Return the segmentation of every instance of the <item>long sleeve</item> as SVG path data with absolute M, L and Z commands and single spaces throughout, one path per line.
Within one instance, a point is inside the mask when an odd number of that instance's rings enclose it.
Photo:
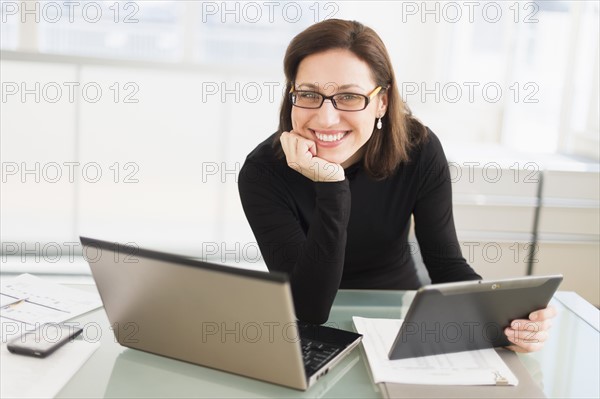
M 318 324 L 324 323 L 327 319 L 342 277 L 347 236 L 346 230 L 350 214 L 351 195 L 348 181 L 325 183 L 314 183 L 292 170 L 287 171 L 277 164 L 266 165 L 247 160 L 239 173 L 238 186 L 243 208 L 268 269 L 288 273 L 290 279 L 297 316 L 301 321 Z M 298 198 L 308 191 L 310 196 L 303 198 L 303 204 L 309 204 L 315 208 L 309 220 L 302 220 L 303 213 L 298 204 Z
M 315 183 L 288 167 L 285 161 L 276 157 L 272 143 L 275 135 L 260 143 L 248 156 L 240 172 L 238 186 L 243 208 L 268 269 L 289 274 L 297 316 L 302 322 L 321 323 L 326 321 L 338 289 L 392 289 L 396 290 L 417 289 L 420 285 L 408 241 L 410 218 L 414 216 L 416 234 L 429 275 L 434 283 L 480 279 L 462 256 L 455 229 L 452 212 L 452 196 L 448 165 L 441 144 L 433 132 L 429 132 L 429 139 L 412 148 L 410 160 L 402 164 L 392 176 L 379 180 L 371 178 L 361 163 L 356 163 L 346 169 L 346 180 L 339 182 Z
M 452 206 L 452 190 L 448 164 L 440 142 L 434 134 L 430 134 L 428 142 L 421 153 L 417 168 L 420 182 L 414 209 L 415 227 L 416 236 L 420 246 L 423 259 L 433 283 L 437 283 L 481 279 L 479 275 L 470 267 L 462 256 L 454 224 Z

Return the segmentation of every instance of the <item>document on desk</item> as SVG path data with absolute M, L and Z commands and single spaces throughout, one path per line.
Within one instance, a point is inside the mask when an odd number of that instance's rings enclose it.
M 378 319 L 358 317 L 354 316 L 353 321 L 357 332 L 363 335 L 362 343 L 365 351 L 373 379 L 375 383 L 392 383 L 442 385 L 518 385 L 518 380 L 493 348 L 488 349 L 396 360 L 389 360 L 388 355 L 402 323 L 402 319 Z
M 32 329 L 42 324 L 49 323 L 60 323 L 102 306 L 101 299 L 97 293 L 92 293 L 46 281 L 41 278 L 28 274 L 23 274 L 14 278 L 2 281 L 0 292 L 3 305 L 0 309 L 0 318 L 2 343 L 7 341 L 5 335 L 15 335 L 20 333 L 22 329 Z
M 0 293 L 0 308 L 23 301 L 27 299 L 27 297 L 23 295 L 17 296 L 13 296 Z
M 79 369 L 99 346 L 99 342 L 87 342 L 81 339 L 77 339 L 64 345 L 46 358 L 39 358 L 9 353 L 6 342 L 27 330 L 31 330 L 43 324 L 63 322 L 97 308 L 102 305 L 98 294 L 59 285 L 29 274 L 23 274 L 11 279 L 3 280 L 0 289 L 2 307 L 0 307 L 0 319 L 2 344 L 0 348 L 0 382 L 0 397 L 23 398 L 53 398 Z

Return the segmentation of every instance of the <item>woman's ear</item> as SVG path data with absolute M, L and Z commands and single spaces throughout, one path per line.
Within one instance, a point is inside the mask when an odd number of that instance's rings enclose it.
M 387 90 L 386 92 L 378 96 L 379 100 L 378 103 L 377 116 L 382 116 L 386 113 L 388 104 L 388 95 Z

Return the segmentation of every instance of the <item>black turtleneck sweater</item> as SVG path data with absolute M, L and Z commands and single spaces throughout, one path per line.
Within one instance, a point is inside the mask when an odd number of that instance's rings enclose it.
M 289 167 L 284 159 L 278 159 L 272 146 L 273 136 L 258 145 L 248 156 L 240 172 L 239 190 L 243 207 L 268 269 L 288 273 L 290 279 L 297 317 L 302 321 L 320 324 L 326 322 L 338 288 L 353 289 L 389 289 L 408 290 L 420 288 L 420 284 L 412 257 L 416 250 L 408 242 L 411 215 L 414 215 L 415 231 L 423 259 L 433 283 L 480 279 L 462 256 L 456 235 L 453 218 L 451 184 L 447 161 L 437 136 L 430 131 L 425 142 L 410 152 L 410 161 L 401 164 L 394 175 L 386 179 L 377 181 L 369 177 L 359 161 L 345 170 L 346 180 L 339 182 L 314 182 Z

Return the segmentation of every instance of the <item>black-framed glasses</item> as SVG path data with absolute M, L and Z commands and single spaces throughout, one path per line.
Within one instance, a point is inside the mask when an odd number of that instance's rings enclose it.
M 295 90 L 293 84 L 289 93 L 291 104 L 297 107 L 308 109 L 317 109 L 321 107 L 325 100 L 330 100 L 334 108 L 343 111 L 348 111 L 352 112 L 364 110 L 375 96 L 382 90 L 382 86 L 377 86 L 372 92 L 366 95 L 355 93 L 338 93 L 331 96 L 325 96 L 322 94 L 314 91 L 300 90 Z

